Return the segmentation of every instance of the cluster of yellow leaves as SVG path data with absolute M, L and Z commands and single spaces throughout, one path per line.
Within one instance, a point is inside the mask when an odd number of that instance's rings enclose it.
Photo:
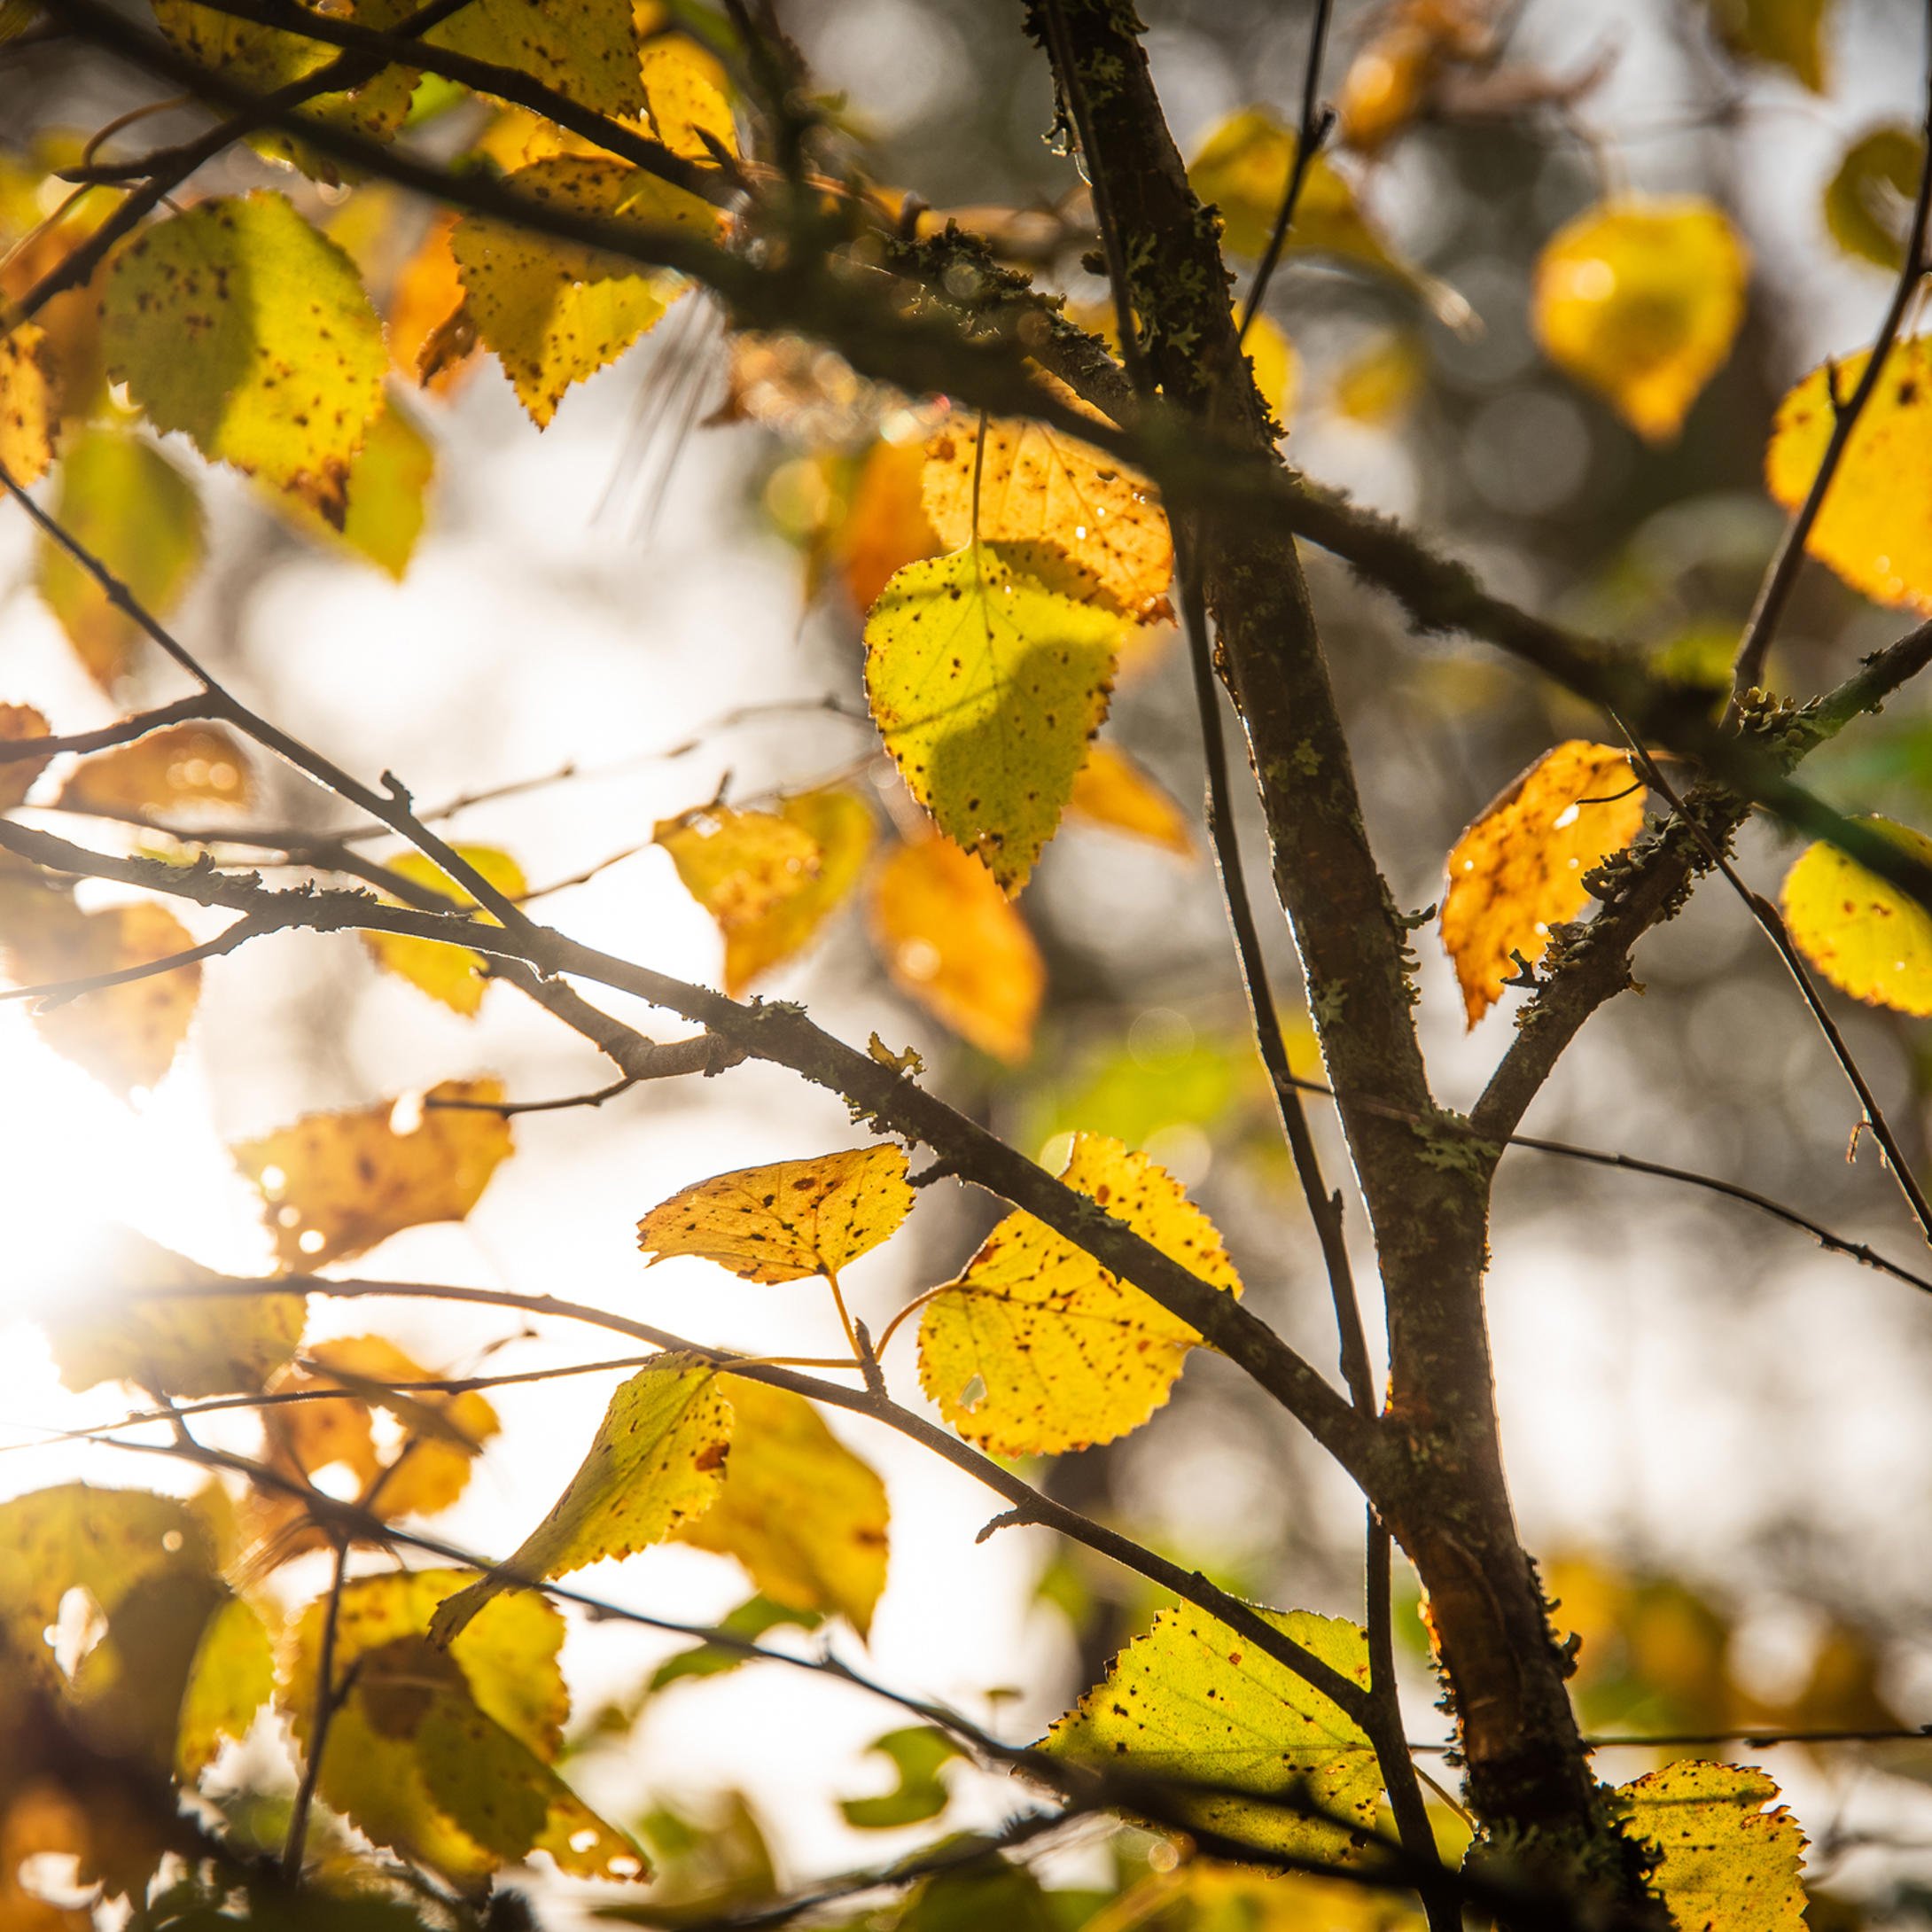
M 1547 950 L 1553 927 L 1575 918 L 1590 900 L 1585 877 L 1603 860 L 1630 845 L 1642 827 L 1646 790 L 1633 776 L 1627 751 L 1571 740 L 1544 755 L 1494 801 L 1461 836 L 1448 856 L 1446 887 L 1440 916 L 1441 936 L 1456 970 L 1471 1028 L 1500 997 L 1516 962 L 1526 970 Z

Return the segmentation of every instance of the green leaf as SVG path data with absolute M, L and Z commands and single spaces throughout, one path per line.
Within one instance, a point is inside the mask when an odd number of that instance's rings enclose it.
M 470 4 L 425 36 L 426 43 L 521 71 L 580 105 L 616 117 L 638 115 L 646 105 L 632 0 L 470 0 Z
M 839 1807 L 847 1823 L 861 1829 L 888 1829 L 928 1820 L 945 1811 L 951 1796 L 939 1773 L 947 1764 L 964 1754 L 946 1733 L 930 1726 L 915 1726 L 892 1730 L 874 1740 L 868 1753 L 886 1758 L 896 1769 L 898 1782 L 894 1791 L 877 1796 L 842 1800 Z
M 867 684 L 871 711 L 909 789 L 953 842 L 978 854 L 1009 894 L 1024 886 L 1044 845 L 1056 830 L 1095 731 L 1105 716 L 1125 619 L 1047 588 L 1028 571 L 1028 553 L 1018 548 L 970 544 L 953 554 L 909 565 L 891 579 L 866 620 Z
M 1680 1932 L 1804 1932 L 1806 1896 L 1800 1876 L 1806 1838 L 1786 1807 L 1764 1808 L 1780 1796 L 1775 1783 L 1758 1769 L 1685 1760 L 1619 1788 L 1618 1796 L 1627 1807 L 1622 1828 L 1658 1855 L 1649 1880 Z
M 1827 228 L 1837 245 L 1847 253 L 1893 272 L 1903 264 L 1906 230 L 1925 156 L 1924 135 L 1915 129 L 1897 124 L 1879 127 L 1864 134 L 1848 147 L 1823 195 L 1823 210 Z
M 1064 1932 L 1065 1922 L 1056 1910 L 1052 1897 L 1028 1870 L 990 1852 L 985 1862 L 928 1879 L 914 1892 L 896 1932 L 985 1932 L 995 1927 L 1001 1932 Z
M 72 440 L 62 463 L 53 515 L 80 542 L 126 583 L 142 605 L 163 619 L 174 611 L 205 557 L 204 518 L 197 490 L 184 474 L 142 437 L 117 429 L 91 428 Z M 37 588 L 87 670 L 104 689 L 110 689 L 128 671 L 142 634 L 131 619 L 110 604 L 103 588 L 65 551 L 43 536 L 37 547 Z
M 198 1646 L 179 1708 L 175 1760 L 176 1773 L 185 1782 L 192 1782 L 214 1758 L 223 1738 L 238 1741 L 245 1735 L 255 1713 L 273 1693 L 275 1676 L 273 1654 L 269 1634 L 258 1612 L 245 1600 L 230 1596 L 208 1619 Z
M 1350 1856 L 1373 1822 L 1383 1787 L 1370 1741 L 1336 1706 L 1286 1668 L 1190 1605 L 1163 1611 L 1149 1632 L 1119 1653 L 1105 1679 L 1051 1728 L 1040 1749 L 1120 1772 L 1234 1788 L 1229 1794 L 1184 1799 L 1180 1814 L 1254 1845 L 1303 1857 L 1338 1859 Z M 1262 1610 L 1258 1614 L 1321 1661 L 1366 1689 L 1368 1671 L 1366 1635 L 1355 1624 L 1308 1613 Z M 1240 1796 L 1243 1790 L 1279 1801 L 1263 1804 Z
M 205 456 L 302 494 L 326 519 L 341 527 L 352 462 L 382 409 L 387 357 L 380 323 L 347 253 L 305 222 L 282 194 L 260 190 L 239 199 L 218 197 L 144 229 L 117 254 L 108 277 L 102 326 L 108 368 L 159 430 L 185 432 Z
M 510 1575 L 488 1577 L 452 1596 L 438 1609 L 430 1628 L 438 1644 L 449 1646 L 484 1606 L 518 1578 L 533 1584 L 558 1578 L 595 1562 L 624 1556 L 669 1537 L 682 1523 L 709 1508 L 721 1486 L 734 1418 L 713 1367 L 687 1356 L 666 1355 L 625 1383 L 612 1399 L 589 1453 L 556 1506 L 502 1568 Z
M 789 1625 L 809 1631 L 816 1628 L 823 1620 L 819 1611 L 792 1608 L 758 1593 L 735 1608 L 715 1626 L 721 1632 L 754 1643 L 774 1628 Z M 648 1683 L 652 1694 L 682 1679 L 713 1677 L 731 1671 L 753 1660 L 742 1651 L 724 1644 L 706 1642 L 672 1656 L 658 1667 Z

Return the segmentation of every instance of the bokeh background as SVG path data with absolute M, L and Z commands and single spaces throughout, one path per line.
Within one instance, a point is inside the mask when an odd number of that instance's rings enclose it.
M 1827 13 L 1827 91 L 1721 53 L 1700 5 L 1531 0 L 1511 13 L 1505 66 L 1533 85 L 1515 108 L 1430 121 L 1345 168 L 1392 249 L 1465 297 L 1479 325 L 1448 328 L 1411 291 L 1331 261 L 1289 259 L 1269 304 L 1299 357 L 1289 456 L 1468 556 L 1504 593 L 1692 665 L 1725 661 L 1782 524 L 1760 480 L 1776 399 L 1807 370 L 1870 339 L 1890 283 L 1827 233 L 1820 194 L 1854 136 L 1920 112 L 1923 20 L 1904 0 L 1836 0 Z M 902 813 L 864 729 L 811 705 L 859 694 L 859 616 L 834 587 L 806 595 L 815 451 L 763 425 L 708 425 L 728 388 L 726 339 L 697 297 L 536 434 L 492 367 L 428 403 L 440 452 L 430 524 L 401 583 L 292 535 L 236 479 L 207 471 L 213 556 L 175 627 L 251 700 L 365 777 L 393 767 L 425 802 L 573 766 L 577 775 L 464 814 L 463 836 L 510 846 L 539 884 L 643 846 L 547 905 L 573 935 L 693 978 L 717 978 L 721 942 L 650 838 L 654 822 L 720 793 L 742 801 L 853 771 Z M 1518 1153 L 1502 1169 L 1491 1282 L 1500 1407 L 1523 1531 L 1583 1647 L 1579 1688 L 1592 1728 L 1618 1733 L 1932 1720 L 1932 1304 L 1744 1209 L 1663 1181 Z M 374 969 L 354 939 L 282 935 L 210 966 L 191 1051 L 159 1089 L 127 1108 L 40 1045 L 19 1005 L 0 1006 L 0 1491 L 66 1478 L 178 1484 L 178 1470 L 58 1434 L 115 1418 L 123 1397 L 61 1389 L 34 1309 L 78 1282 L 118 1220 L 224 1269 L 262 1270 L 271 1250 L 225 1145 L 308 1112 L 491 1070 L 527 1099 L 602 1084 L 589 1050 L 503 987 L 467 1024 Z M 1056 838 L 1023 907 L 1050 965 L 1050 999 L 1031 1059 L 1011 1070 L 962 1048 L 885 980 L 855 912 L 771 986 L 849 1040 L 916 1045 L 940 1090 L 1037 1153 L 1077 1125 L 1149 1146 L 1216 1217 L 1260 1311 L 1322 1363 L 1334 1356 L 1313 1236 L 1267 1122 L 1211 868 L 1078 825 Z M 1531 1130 L 1702 1170 L 1773 1196 L 1910 1261 L 1914 1230 L 1868 1139 L 1847 1159 L 1857 1106 L 1776 957 L 1734 898 L 1710 884 L 1638 955 L 1643 987 L 1593 1022 L 1532 1110 Z M 777 1071 L 747 1066 L 518 1124 L 518 1150 L 466 1224 L 398 1236 L 366 1272 L 564 1295 L 767 1352 L 836 1347 L 833 1313 L 810 1289 L 751 1288 L 696 1260 L 642 1267 L 634 1222 L 667 1192 L 716 1171 L 853 1143 L 844 1107 Z M 1136 1589 L 1029 1529 L 973 1543 L 997 1502 L 894 1439 L 839 1422 L 892 1488 L 893 1571 L 870 1652 L 878 1674 L 1030 1738 L 1151 1609 Z M 1356 1613 L 1360 1523 L 1353 1493 L 1235 1371 L 1201 1355 L 1154 1426 L 1040 1472 L 1050 1489 L 1266 1602 Z M 789 0 L 782 11 L 879 178 L 940 207 L 1077 207 L 1073 165 L 1050 149 L 1048 79 L 1012 9 L 960 0 Z M 1392 605 L 1319 555 L 1308 567 L 1379 850 L 1403 906 L 1430 906 L 1456 831 L 1542 749 L 1599 724 L 1480 646 L 1406 635 Z M 1541 357 L 1528 323 L 1536 252 L 1570 214 L 1621 189 L 1709 195 L 1732 214 L 1754 261 L 1744 331 L 1677 440 L 1651 448 Z M 792 1876 L 898 1848 L 845 1828 L 833 1802 L 890 1781 L 864 1749 L 895 1712 L 770 1666 L 664 1692 L 573 1772 L 614 1816 L 744 1792 Z M 1814 1837 L 1814 1878 L 1848 1915 L 1912 1920 L 1932 1872 L 1932 1744 L 1758 1749 Z M 1297 112 L 1311 10 L 1243 0 L 1142 0 L 1155 71 L 1184 152 L 1245 104 Z M 609 1377 L 501 1392 L 504 1422 L 448 1533 L 499 1553 L 520 1539 L 576 1465 Z M 380 1328 L 438 1367 L 534 1366 L 606 1352 L 601 1338 L 474 1310 L 316 1304 L 314 1334 Z M 35 596 L 29 529 L 0 515 L 0 697 L 31 698 L 66 729 L 111 716 Z M 1815 764 L 1834 801 L 1932 825 L 1932 717 L 1910 693 Z M 0 62 L 0 144 L 99 124 L 142 97 L 138 83 L 56 43 Z M 944 1187 L 846 1284 L 872 1325 L 963 1262 L 992 1209 Z M 1772 660 L 1782 688 L 1808 693 L 1909 625 L 1809 569 Z M 1194 809 L 1201 775 L 1186 666 L 1171 648 L 1118 694 L 1112 730 Z M 1433 931 L 1422 934 L 1422 1024 L 1441 1098 L 1467 1104 L 1509 1039 L 1514 996 L 1470 1034 Z M 1922 1170 L 1932 1057 L 1924 1025 L 1837 1001 L 1844 1031 Z M 666 1548 L 581 1579 L 613 1599 L 703 1620 L 745 1593 L 728 1562 Z M 580 1627 L 570 1640 L 581 1711 L 631 1695 L 669 1647 L 635 1631 Z M 1328 91 L 1378 25 L 1375 11 L 1343 0 L 1328 55 Z M 333 825 L 329 802 L 282 778 L 260 816 Z M 1755 827 L 1741 846 L 1746 876 L 1772 890 L 1793 850 Z M 1442 1735 L 1411 1616 L 1412 1736 Z M 954 1819 L 997 1816 L 1001 1793 L 959 1771 Z M 1278 919 L 1264 918 L 1282 1000 L 1298 1011 L 1295 962 Z M 1100 296 L 1072 248 L 1053 273 L 1077 300 Z M 235 1774 L 277 1776 L 274 1738 L 257 1737 Z M 205 177 L 211 189 L 261 178 L 241 157 Z M 1619 1749 L 1601 1761 L 1620 1780 L 1656 1758 Z M 132 697 L 174 694 L 160 669 Z

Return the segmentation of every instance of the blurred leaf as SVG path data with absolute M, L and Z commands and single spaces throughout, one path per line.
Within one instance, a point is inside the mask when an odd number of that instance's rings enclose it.
M 708 805 L 657 822 L 652 839 L 668 853 L 685 887 L 715 921 L 727 944 L 727 989 L 734 994 L 742 990 L 746 947 L 752 958 L 772 958 L 773 940 L 799 928 L 786 918 L 791 900 L 813 889 L 821 876 L 825 854 L 807 820 L 821 814 L 819 806 L 796 812 L 744 811 Z M 802 922 L 804 937 L 831 906 L 814 897 L 817 915 Z M 735 968 L 730 955 L 734 943 L 742 948 Z M 845 823 L 835 806 L 823 814 Z M 869 815 L 866 814 L 866 841 L 869 843 Z
M 1045 966 L 1025 923 L 985 866 L 947 837 L 931 836 L 898 845 L 884 860 L 874 880 L 870 912 L 874 939 L 895 984 L 969 1043 L 1010 1065 L 1027 1058 L 1045 990 Z
M 1111 1440 L 1141 1425 L 1166 1399 L 1199 1333 L 1032 1216 L 1017 1211 L 998 1224 L 955 1280 L 935 1290 L 920 1317 L 919 1367 L 922 1386 L 958 1433 L 998 1454 L 1053 1453 Z M 1231 1296 L 1243 1288 L 1214 1226 L 1169 1175 L 1146 1157 L 1102 1135 L 1079 1133 L 1060 1178 L 1189 1270 Z
M 61 465 L 53 514 L 66 530 L 125 583 L 145 609 L 164 620 L 174 611 L 204 558 L 204 517 L 194 485 L 151 444 L 129 432 L 104 427 L 86 429 L 70 442 Z M 72 557 L 44 537 L 39 541 L 37 571 L 40 593 L 66 632 L 80 660 L 98 684 L 108 689 L 128 671 L 141 632 Z
M 1646 790 L 1633 776 L 1628 752 L 1573 739 L 1547 752 L 1508 787 L 1461 835 L 1447 858 L 1447 887 L 1439 919 L 1443 942 L 1455 967 L 1471 1029 L 1500 995 L 1517 953 L 1531 966 L 1548 948 L 1552 928 L 1573 918 L 1591 902 L 1583 878 L 1603 860 L 1630 845 L 1642 827 Z
M 636 116 L 645 105 L 632 0 L 471 0 L 470 4 L 424 35 L 426 43 L 523 72 L 573 101 L 613 117 Z
M 1292 342 L 1266 314 L 1256 316 L 1248 328 L 1245 346 L 1256 388 L 1284 432 L 1290 428 L 1301 387 L 1301 362 Z
M 712 1506 L 721 1488 L 732 1433 L 733 1414 L 711 1366 L 668 1354 L 623 1383 L 613 1397 L 584 1461 L 556 1505 L 496 1575 L 489 1576 L 449 1597 L 436 1611 L 430 1632 L 446 1648 L 493 1599 L 520 1578 L 533 1585 L 557 1578 L 592 1562 L 625 1556 L 666 1539 Z
M 1300 1874 L 1278 1874 L 1196 1858 L 1171 1872 L 1155 1872 L 1123 1894 L 1117 1907 L 1122 1922 L 1140 1932 L 1422 1932 L 1423 1920 L 1406 1896 L 1390 1889 Z
M 158 429 L 184 431 L 204 455 L 304 495 L 323 518 L 341 527 L 351 464 L 384 407 L 383 380 L 387 361 L 380 324 L 348 256 L 304 221 L 278 192 L 258 191 L 242 198 L 214 198 L 143 229 L 114 258 L 107 284 L 103 326 L 109 369 Z
M 19 325 L 0 340 L 0 467 L 22 488 L 40 481 L 52 464 L 59 426 L 58 391 L 45 331 L 32 323 Z
M 269 1634 L 257 1610 L 241 1598 L 230 1597 L 209 1618 L 196 1650 L 180 1707 L 175 1764 L 177 1775 L 186 1783 L 194 1780 L 214 1760 L 224 1738 L 239 1741 L 246 1733 L 258 1710 L 269 1699 L 275 1685 L 274 1658 Z
M 830 541 L 831 559 L 856 610 L 869 612 L 893 575 L 905 565 L 937 555 L 947 548 L 928 517 L 922 490 L 926 462 L 923 444 L 915 438 L 899 442 L 876 441 L 861 463 L 843 518 Z
M 818 863 L 814 876 L 754 916 L 739 920 L 725 930 L 725 983 L 728 994 L 739 998 L 754 981 L 809 947 L 828 918 L 846 900 L 862 876 L 874 841 L 873 814 L 862 797 L 847 788 L 832 786 L 784 799 L 779 802 L 777 815 L 803 832 L 815 845 Z
M 1777 1785 L 1761 1771 L 1711 1763 L 1683 1761 L 1619 1788 L 1625 1833 L 1655 1851 L 1657 1860 L 1649 1882 L 1665 1903 L 1679 1932 L 1804 1932 L 1806 1896 L 1800 1877 L 1806 1839 L 1788 1811 L 1782 1804 L 1767 1813 L 1763 1807 L 1779 1796 Z
M 1273 1802 L 1258 1803 L 1238 1796 L 1206 1796 L 1183 1800 L 1180 1813 L 1251 1843 L 1302 1857 L 1346 1861 L 1373 1825 L 1383 1787 L 1370 1741 L 1336 1706 L 1295 1675 L 1191 1606 L 1163 1612 L 1151 1631 L 1120 1651 L 1105 1679 L 1053 1726 L 1038 1748 L 1071 1760 L 1149 1777 L 1190 1778 L 1254 1791 Z M 1344 1620 L 1262 1609 L 1262 1617 L 1365 1690 L 1368 1675 L 1367 1639 L 1360 1628 Z
M 891 1829 L 929 1820 L 943 1813 L 951 1797 L 939 1773 L 946 1765 L 964 1754 L 947 1734 L 931 1726 L 915 1726 L 889 1731 L 873 1741 L 868 1754 L 884 1757 L 897 1771 L 897 1788 L 883 1796 L 840 1801 L 839 1808 L 847 1824 L 860 1829 Z M 961 1920 L 964 1924 L 985 1924 L 986 1920 Z
M 250 803 L 252 788 L 248 753 L 233 734 L 220 726 L 190 723 L 155 731 L 136 742 L 86 757 L 75 767 L 62 787 L 58 802 L 63 808 L 85 812 L 143 814 L 191 806 L 238 806 Z
M 658 1869 L 648 1900 L 598 1905 L 593 1915 L 600 1919 L 666 1928 L 666 1932 L 702 1928 L 775 1898 L 780 1887 L 774 1856 L 755 1811 L 741 1792 L 729 1791 L 721 1795 L 697 1817 L 661 1803 L 639 1821 L 639 1835 L 656 1856 Z
M 1539 258 L 1531 309 L 1537 333 L 1552 361 L 1603 395 L 1631 426 L 1654 443 L 1674 438 L 1695 397 L 1728 357 L 1743 315 L 1749 257 L 1723 210 L 1701 199 L 1621 197 L 1598 203 L 1553 236 Z
M 1855 998 L 1916 1016 L 1932 1015 L 1932 916 L 1905 894 L 1822 842 L 1810 845 L 1787 875 L 1780 897 L 1790 937 L 1825 979 Z M 1887 820 L 1872 818 L 1863 821 L 1920 861 L 1932 859 L 1932 838 Z
M 1069 815 L 1158 845 L 1183 858 L 1196 857 L 1196 845 L 1189 819 L 1176 801 L 1129 755 L 1110 740 L 1095 740 L 1089 747 L 1087 761 L 1076 775 L 1068 806 Z
M 432 219 L 418 247 L 398 271 L 389 301 L 387 334 L 393 367 L 432 393 L 448 397 L 474 364 L 475 329 L 465 310 L 467 294 L 451 244 L 459 216 L 447 210 Z
M 425 1096 L 419 1118 L 403 1132 L 397 1127 L 399 1102 L 383 1102 L 359 1110 L 308 1116 L 284 1130 L 231 1147 L 232 1157 L 261 1192 L 282 1266 L 299 1274 L 363 1252 L 404 1227 L 465 1218 L 512 1147 L 510 1122 L 495 1111 L 433 1105 L 437 1102 L 501 1102 L 504 1093 L 500 1080 L 441 1082 Z
M 51 756 L 35 756 L 0 764 L 0 810 L 22 804 L 38 776 L 51 761 Z M 33 705 L 0 703 L 0 741 L 15 743 L 49 736 L 51 729 L 46 717 Z
M 1362 347 L 1352 354 L 1336 371 L 1329 395 L 1333 408 L 1344 418 L 1369 428 L 1394 427 L 1407 417 L 1426 381 L 1426 357 L 1422 344 L 1412 331 L 1387 331 L 1373 335 Z
M 1832 238 L 1845 253 L 1895 272 L 1902 267 L 1911 212 L 1925 160 L 1925 142 L 1921 130 L 1901 125 L 1888 125 L 1871 129 L 1849 144 L 1823 196 L 1823 213 Z
M 1032 572 L 1033 554 L 971 543 L 946 557 L 908 565 L 892 578 L 866 622 L 866 684 L 872 713 L 910 791 L 950 839 L 980 857 L 1002 888 L 1017 893 L 1056 828 L 1093 734 L 1105 715 L 1123 625 L 1118 615 L 1048 589 Z
M 473 1018 L 480 1009 L 487 984 L 487 961 L 472 948 L 403 935 L 364 931 L 362 940 L 378 966 L 406 980 L 460 1015 Z M 488 924 L 499 923 L 494 914 L 477 911 L 475 900 L 424 853 L 409 851 L 384 858 L 385 868 L 448 898 L 452 910 L 464 909 Z M 451 849 L 509 900 L 520 900 L 527 891 L 527 882 L 518 861 L 497 847 L 458 844 Z
M 319 502 L 305 487 L 264 492 L 271 504 L 292 524 L 324 542 L 338 543 L 377 565 L 395 581 L 403 579 L 426 519 L 428 493 L 436 468 L 434 452 L 417 418 L 393 394 L 351 462 L 342 487 L 347 504 L 337 522 L 332 495 Z
M 889 1512 L 885 1487 L 875 1470 L 838 1439 L 805 1397 L 731 1375 L 723 1383 L 736 1419 L 722 1488 L 710 1509 L 676 1531 L 679 1540 L 739 1561 L 761 1594 L 790 1609 L 844 1616 L 864 1639 L 887 1576 Z
M 816 1628 L 823 1619 L 818 1611 L 777 1603 L 759 1593 L 735 1608 L 717 1624 L 718 1630 L 753 1643 L 775 1628 L 789 1625 L 809 1631 Z M 648 1688 L 653 1694 L 681 1679 L 727 1674 L 751 1661 L 744 1652 L 722 1644 L 705 1642 L 674 1655 L 659 1666 L 650 1679 Z
M 1832 0 L 1710 0 L 1711 21 L 1720 41 L 1730 53 L 1782 67 L 1811 92 L 1820 95 L 1827 91 L 1824 27 Z

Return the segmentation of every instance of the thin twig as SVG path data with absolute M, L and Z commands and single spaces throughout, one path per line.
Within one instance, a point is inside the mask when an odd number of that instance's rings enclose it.
M 308 1826 L 329 1732 L 347 1687 L 335 1683 L 334 1665 L 343 1593 L 347 1581 L 349 1538 L 339 1531 L 334 1536 L 335 1562 L 324 1608 L 318 1648 L 316 1694 L 305 1762 L 292 1808 L 281 1863 L 284 1881 L 293 1885 L 301 1874 Z

